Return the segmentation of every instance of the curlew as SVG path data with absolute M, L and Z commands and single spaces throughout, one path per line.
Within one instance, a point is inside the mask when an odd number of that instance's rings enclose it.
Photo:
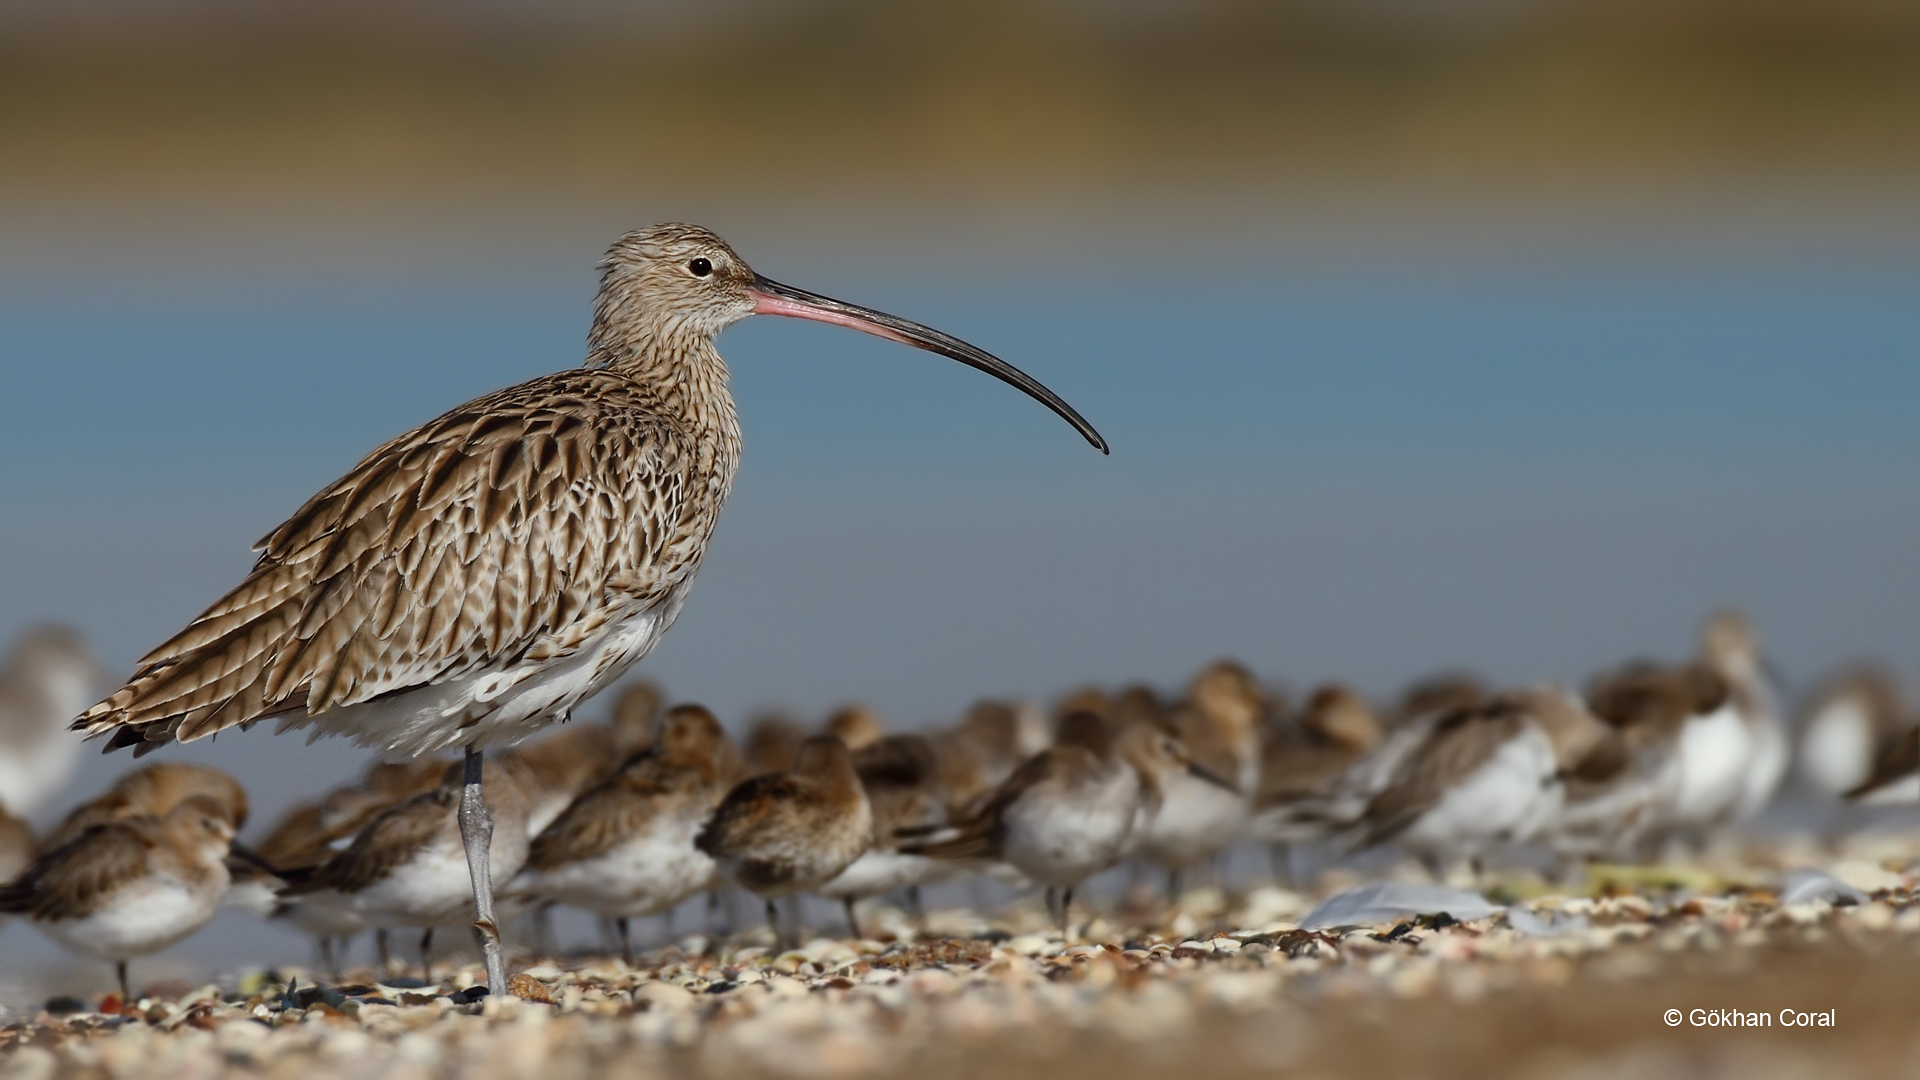
M 652 648 L 683 606 L 734 476 L 742 444 L 727 370 L 714 341 L 724 328 L 758 313 L 796 317 L 848 327 L 949 357 L 1009 383 L 1052 409 L 1104 453 L 1106 443 L 1076 411 L 1030 376 L 971 344 L 908 320 L 787 286 L 755 273 L 718 235 L 693 225 L 664 224 L 622 235 L 604 257 L 584 364 L 473 400 L 375 450 L 261 541 L 256 566 L 241 584 L 142 660 L 126 685 L 76 719 L 75 728 L 142 752 L 272 717 L 285 730 L 347 736 L 396 756 L 459 749 L 466 754 L 460 819 L 492 990 L 504 991 L 504 971 L 487 870 L 488 820 L 481 793 L 483 750 L 567 717 L 577 703 L 611 683 Z

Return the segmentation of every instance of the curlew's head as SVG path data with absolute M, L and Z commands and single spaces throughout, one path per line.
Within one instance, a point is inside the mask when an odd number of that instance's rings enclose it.
M 755 314 L 795 317 L 847 327 L 951 358 L 1018 388 L 1062 417 L 1104 454 L 1108 448 L 1099 433 L 1067 403 L 1030 376 L 988 352 L 952 336 L 900 317 L 782 284 L 755 272 L 719 236 L 700 226 L 668 222 L 628 233 L 616 240 L 600 264 L 601 284 L 590 343 L 591 363 L 615 365 L 632 362 L 647 350 L 711 342 L 724 328 Z

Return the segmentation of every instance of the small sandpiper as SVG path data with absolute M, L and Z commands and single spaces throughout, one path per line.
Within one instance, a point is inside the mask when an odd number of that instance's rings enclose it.
M 216 801 L 236 830 L 244 826 L 249 814 L 248 794 L 236 779 L 214 767 L 188 762 L 165 761 L 152 763 L 123 774 L 104 794 L 71 810 L 63 821 L 43 840 L 44 849 L 51 850 L 74 838 L 93 825 L 140 816 L 164 816 L 191 797 L 202 796 Z
M 1906 722 L 1906 709 L 1899 684 L 1887 670 L 1875 665 L 1859 665 L 1830 676 L 1814 694 L 1799 724 L 1797 764 L 1798 782 L 1827 799 L 1837 800 L 1869 779 L 1878 751 L 1898 739 Z
M 1547 687 L 1501 695 L 1482 705 L 1447 712 L 1428 727 L 1418 745 L 1398 761 L 1387 783 L 1372 797 L 1360 822 L 1359 847 L 1392 842 L 1418 856 L 1437 880 L 1448 880 L 1450 867 L 1463 860 L 1472 864 L 1477 877 L 1482 858 L 1491 851 L 1533 839 L 1556 820 L 1564 795 L 1560 777 L 1606 736 L 1604 725 L 1562 690 Z
M 1349 769 L 1380 745 L 1385 735 L 1373 707 L 1353 688 L 1337 683 L 1318 687 L 1294 715 L 1270 726 L 1263 745 L 1250 834 L 1267 843 L 1275 879 L 1295 887 L 1304 884 L 1308 875 L 1303 848 L 1331 838 L 1345 823 L 1327 811 Z
M 801 742 L 791 771 L 751 777 L 728 793 L 696 840 L 696 846 L 715 860 L 730 879 L 764 899 L 770 927 L 778 944 L 790 943 L 780 926 L 775 899 L 816 891 L 852 864 L 870 845 L 872 826 L 871 809 L 845 744 L 833 736 L 817 736 Z
M 1148 723 L 1129 724 L 1116 735 L 1109 723 L 1088 710 L 1068 712 L 1059 723 L 1054 744 L 1028 760 L 1006 780 L 976 816 L 926 841 L 902 846 L 902 851 L 967 862 L 1003 860 L 1046 889 L 1047 910 L 1063 933 L 1068 931 L 1072 893 L 1084 880 L 1129 856 L 1161 802 L 1166 777 L 1183 771 L 1230 791 L 1234 784 L 1191 762 L 1178 738 Z
M 177 804 L 165 816 L 139 815 L 94 824 L 61 846 L 45 852 L 9 885 L 0 888 L 0 911 L 26 916 L 38 930 L 75 952 L 114 962 L 122 998 L 130 1001 L 127 961 L 167 948 L 206 925 L 220 905 L 230 883 L 226 861 L 233 848 L 234 826 L 228 805 L 214 798 L 197 794 Z
M 1178 902 L 1187 871 L 1214 860 L 1246 830 L 1251 812 L 1251 797 L 1260 779 L 1261 733 L 1265 721 L 1266 697 L 1251 673 L 1235 661 L 1220 661 L 1199 672 L 1192 681 L 1186 702 L 1169 712 L 1161 723 L 1178 736 L 1191 759 L 1213 775 L 1231 780 L 1234 789 L 1227 789 L 1179 771 L 1165 778 L 1162 806 L 1152 818 L 1142 840 L 1140 854 L 1167 870 L 1169 902 Z
M 698 705 L 680 705 L 669 711 L 655 745 L 625 763 L 612 777 L 580 795 L 532 843 L 526 865 L 505 888 L 503 896 L 544 903 L 564 903 L 615 921 L 624 959 L 633 962 L 629 919 L 664 913 L 711 884 L 716 863 L 694 844 L 711 813 L 743 771 L 739 755 L 712 714 Z
M 442 785 L 383 809 L 355 834 L 350 843 L 318 865 L 300 871 L 282 867 L 289 880 L 281 898 L 348 912 L 376 929 L 420 928 L 423 977 L 431 981 L 431 944 L 436 927 L 473 923 L 483 945 L 493 928 L 478 925 L 471 875 L 464 852 L 459 817 L 464 785 L 459 766 L 453 766 Z M 510 752 L 500 755 L 483 793 L 494 828 L 488 853 L 490 875 L 504 881 L 521 869 L 528 851 L 529 777 Z
M 0 809 L 25 818 L 62 790 L 78 763 L 82 742 L 66 729 L 73 715 L 87 704 L 106 675 L 78 633 L 64 626 L 46 625 L 29 629 L 16 640 L 0 672 Z
M 952 868 L 927 856 L 900 852 L 900 833 L 937 827 L 946 823 L 946 800 L 940 786 L 938 754 L 931 739 L 917 734 L 899 734 L 882 738 L 853 753 L 854 764 L 870 807 L 873 823 L 871 845 L 849 866 L 815 891 L 844 905 L 850 932 L 856 939 L 863 936 L 856 909 L 857 902 L 888 892 L 906 889 L 911 906 L 919 913 L 918 887 L 944 877 Z

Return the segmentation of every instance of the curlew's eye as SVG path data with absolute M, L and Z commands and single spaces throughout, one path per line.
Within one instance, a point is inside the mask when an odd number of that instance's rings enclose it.
M 695 277 L 708 277 L 712 272 L 713 268 L 710 260 L 704 257 L 696 257 L 688 262 L 688 269 Z

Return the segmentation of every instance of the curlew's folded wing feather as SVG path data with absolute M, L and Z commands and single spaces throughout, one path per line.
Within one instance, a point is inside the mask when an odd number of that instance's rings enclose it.
M 125 687 L 78 718 L 73 727 L 95 736 L 120 727 L 113 745 L 188 740 L 267 716 L 303 711 L 310 714 L 508 663 L 561 659 L 621 613 L 656 601 L 692 567 L 698 525 L 688 508 L 692 445 L 633 382 L 614 372 L 578 369 L 543 377 L 466 404 L 374 451 L 260 542 L 260 558 L 246 580 L 144 659 Z

